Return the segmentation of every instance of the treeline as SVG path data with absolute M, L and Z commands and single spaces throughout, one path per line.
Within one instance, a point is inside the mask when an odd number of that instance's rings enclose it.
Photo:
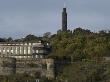
M 81 28 L 76 28 L 76 29 L 72 31 L 68 30 L 67 32 L 63 32 L 59 30 L 56 35 L 53 36 L 55 37 L 51 37 L 51 41 L 50 41 L 52 45 L 53 49 L 53 50 L 50 56 L 55 57 L 62 58 L 64 57 L 71 58 L 72 61 L 80 60 L 84 59 L 88 59 L 97 58 L 105 56 L 110 56 L 110 31 L 106 32 L 108 31 L 100 31 L 97 33 L 91 32 L 90 30 L 86 30 Z
M 90 60 L 86 61 L 74 62 L 66 66 L 61 70 L 63 71 L 59 71 L 59 73 L 56 78 L 53 82 L 110 82 L 110 62 L 105 62 L 107 63 L 102 62 L 98 63 L 95 61 Z
M 57 59 L 57 58 L 61 60 L 69 59 L 68 65 L 66 65 L 61 69 L 63 70 L 58 71 L 58 73 L 54 82 L 110 82 L 110 63 L 108 62 L 103 62 L 103 58 L 106 57 L 110 57 L 110 31 L 100 31 L 96 33 L 89 31 L 91 30 L 87 30 L 80 28 L 76 28 L 75 30 L 71 31 L 69 30 L 65 32 L 62 32 L 60 29 L 57 33 L 57 34 L 52 36 L 50 40 L 51 43 L 53 48 L 51 49 L 53 50 L 49 56 Z
M 34 35 L 29 34 L 29 35 L 26 36 L 26 37 L 18 39 L 13 39 L 12 37 L 6 38 L 0 38 L 0 42 L 26 42 L 31 41 L 29 42 L 41 40 L 39 39 L 41 38 Z

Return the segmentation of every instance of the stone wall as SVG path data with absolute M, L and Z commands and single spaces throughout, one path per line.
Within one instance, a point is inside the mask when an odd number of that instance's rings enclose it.
M 50 79 L 51 79 L 55 77 L 54 72 L 54 60 L 52 59 L 45 59 L 31 58 L 16 58 L 18 59 L 12 58 L 7 58 L 1 57 L 0 60 L 0 75 L 8 75 L 12 74 L 17 73 L 21 74 L 26 73 L 32 76 L 39 77 L 39 78 L 42 77 L 46 77 Z
M 0 75 L 7 75 L 14 74 L 16 71 L 16 59 L 14 58 L 0 58 Z
M 41 77 L 54 78 L 55 74 L 54 76 L 54 60 L 52 59 L 43 59 L 31 58 L 27 59 L 29 58 L 25 59 L 17 59 L 16 66 L 16 73 L 26 73 L 32 75 L 32 76 Z

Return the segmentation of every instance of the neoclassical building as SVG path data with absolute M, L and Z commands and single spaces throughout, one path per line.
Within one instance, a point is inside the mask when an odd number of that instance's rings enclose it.
M 41 58 L 45 57 L 46 54 L 48 54 L 48 48 L 50 48 L 49 44 L 48 43 L 45 45 L 40 41 L 38 42 L 6 42 L 8 43 L 4 42 L 1 42 L 0 45 L 0 57 L 7 57 L 22 58 Z

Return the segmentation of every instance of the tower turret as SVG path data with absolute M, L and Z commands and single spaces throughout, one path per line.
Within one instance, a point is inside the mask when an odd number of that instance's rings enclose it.
M 62 17 L 62 31 L 67 31 L 67 16 L 66 7 L 63 8 Z

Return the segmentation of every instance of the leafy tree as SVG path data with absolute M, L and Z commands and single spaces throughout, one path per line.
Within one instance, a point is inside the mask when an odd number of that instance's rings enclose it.
M 8 39 L 5 40 L 8 42 L 13 42 L 13 40 L 10 36 Z
M 30 35 L 27 35 L 24 39 L 23 37 L 23 41 L 30 42 L 34 41 L 38 41 L 39 39 L 37 36 L 29 34 Z
M 0 42 L 6 42 L 6 39 L 4 38 L 0 38 Z

